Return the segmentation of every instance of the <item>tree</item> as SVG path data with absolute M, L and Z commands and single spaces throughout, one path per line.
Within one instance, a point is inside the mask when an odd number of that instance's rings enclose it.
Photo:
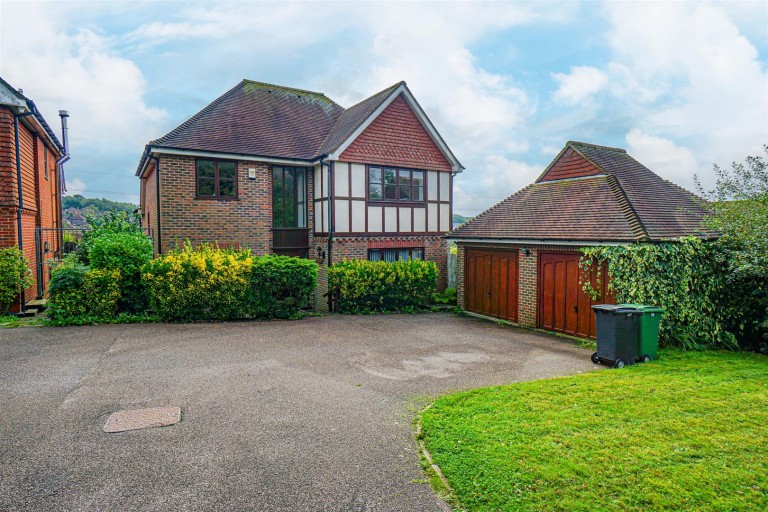
M 764 148 L 765 156 L 748 156 L 744 163 L 733 162 L 731 169 L 723 169 L 716 165 L 713 170 L 716 178 L 715 188 L 707 192 L 696 177 L 697 189 L 707 202 L 706 206 L 710 213 L 705 217 L 705 226 L 719 234 L 717 244 L 728 268 L 727 285 L 723 292 L 722 303 L 732 309 L 733 329 L 741 333 L 746 342 L 757 343 L 762 336 L 763 342 L 768 341 L 768 144 Z

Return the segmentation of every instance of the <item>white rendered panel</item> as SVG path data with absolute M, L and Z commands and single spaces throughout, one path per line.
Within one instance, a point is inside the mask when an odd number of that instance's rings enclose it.
M 411 214 L 412 208 L 408 207 L 399 207 L 399 232 L 412 232 L 411 218 Z
M 359 164 L 351 164 L 351 175 L 352 179 L 351 184 L 351 189 L 352 197 L 359 197 L 361 198 L 366 197 L 366 169 L 365 165 Z
M 349 200 L 334 200 L 334 205 L 335 209 L 334 214 L 335 216 L 334 231 L 342 233 L 349 232 L 350 228 L 349 207 Z
M 313 182 L 314 190 L 314 198 L 319 199 L 322 197 L 321 192 L 321 181 L 320 166 L 316 166 L 314 169 L 314 178 Z
M 427 187 L 428 191 L 427 196 L 428 200 L 437 200 L 437 172 L 433 171 L 427 171 Z
M 450 231 L 450 215 L 449 213 L 450 209 L 448 204 L 440 203 L 440 232 L 446 232 Z
M 397 232 L 397 207 L 385 207 L 385 215 L 384 232 Z
M 327 199 L 328 195 L 328 169 L 326 168 L 322 168 L 321 170 L 322 192 L 322 197 Z
M 317 202 L 319 203 L 315 203 L 314 214 L 314 231 L 318 232 L 322 231 L 322 214 L 321 203 Z
M 433 203 L 427 204 L 428 224 L 428 232 L 437 232 L 438 230 L 437 217 L 438 205 Z
M 372 207 L 368 206 L 368 232 L 373 232 L 378 233 L 383 231 L 382 226 L 382 207 Z
M 426 208 L 414 208 L 413 231 L 416 232 L 424 232 L 426 229 Z
M 348 164 L 341 162 L 336 162 L 334 165 L 334 197 L 349 197 L 349 177 Z
M 365 213 L 366 205 L 365 201 L 352 201 L 352 207 L 351 230 L 352 232 L 359 233 L 365 232 L 366 229 L 365 224 Z
M 450 201 L 450 174 L 446 172 L 440 172 L 439 175 L 440 179 L 440 183 L 439 185 L 440 189 L 439 193 L 441 201 Z
M 323 200 L 318 204 L 322 211 L 322 227 L 321 232 L 328 232 L 328 200 Z

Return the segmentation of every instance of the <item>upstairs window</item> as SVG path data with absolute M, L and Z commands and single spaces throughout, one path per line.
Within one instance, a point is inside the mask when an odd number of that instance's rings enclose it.
M 369 261 L 386 261 L 388 262 L 413 260 L 422 260 L 424 253 L 423 248 L 394 248 L 390 249 L 370 249 L 368 255 Z
M 222 160 L 198 159 L 196 165 L 197 197 L 202 198 L 237 199 L 237 167 L 235 162 Z
M 368 179 L 369 187 L 368 200 L 375 201 L 414 202 L 421 202 L 425 201 L 424 186 L 424 171 L 375 166 L 368 166 Z

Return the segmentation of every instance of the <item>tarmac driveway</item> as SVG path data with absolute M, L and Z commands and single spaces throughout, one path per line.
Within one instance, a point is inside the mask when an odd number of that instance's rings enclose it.
M 594 370 L 587 351 L 551 337 L 450 314 L 312 317 L 300 321 L 170 325 L 162 324 L 0 330 L 0 510 L 135 510 L 438 511 L 446 508 L 432 492 L 421 473 L 412 422 L 416 410 L 432 396 L 455 390 Z M 174 426 L 111 434 L 101 432 L 107 416 L 118 410 L 174 405 L 182 407 L 184 420 Z

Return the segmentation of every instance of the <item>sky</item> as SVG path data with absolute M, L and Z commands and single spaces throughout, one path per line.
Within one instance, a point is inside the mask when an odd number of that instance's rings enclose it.
M 535 180 L 569 139 L 621 148 L 665 178 L 693 191 L 695 174 L 711 186 L 713 164 L 724 166 L 762 152 L 768 141 L 768 2 L 355 2 L 69 2 L 16 2 L 0 0 L 0 76 L 34 100 L 51 125 L 59 127 L 58 109 L 69 110 L 71 161 L 65 165 L 68 193 L 138 203 L 139 182 L 134 174 L 145 143 L 166 134 L 244 78 L 322 92 L 345 108 L 403 79 L 466 169 L 456 179 L 454 212 L 472 217 Z

